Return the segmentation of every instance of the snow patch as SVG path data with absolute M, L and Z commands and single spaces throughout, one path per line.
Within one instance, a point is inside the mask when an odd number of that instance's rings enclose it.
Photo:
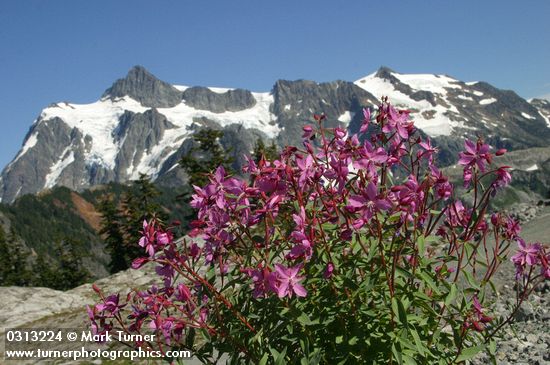
M 444 75 L 422 74 L 399 74 L 394 72 L 392 75 L 415 90 L 422 90 L 440 94 L 446 94 L 446 88 L 456 88 L 460 89 L 462 87 L 457 84 L 458 81 L 450 77 Z
M 355 114 L 355 113 L 348 111 L 345 112 L 339 116 L 337 120 L 347 125 L 351 122 Z
M 487 98 L 489 99 L 484 99 L 479 101 L 479 104 L 483 105 L 487 105 L 493 103 L 497 101 L 497 99 L 493 98 Z
M 8 165 L 10 166 L 14 163 L 33 147 L 35 146 L 38 140 L 38 132 L 31 134 L 27 140 L 26 139 L 25 143 L 20 151 L 13 161 Z
M 473 98 L 468 96 L 462 95 L 461 95 L 456 96 L 460 99 L 464 100 L 473 101 Z
M 546 122 L 548 128 L 550 128 L 550 120 L 549 116 L 544 115 L 543 113 L 539 111 L 539 115 L 541 115 L 541 116 Z
M 291 109 L 291 104 L 287 104 L 284 106 L 284 110 L 286 111 Z
M 171 85 L 178 90 L 183 92 L 184 91 L 188 89 L 189 87 L 190 86 L 176 85 Z
M 534 117 L 526 113 L 522 112 L 521 113 L 521 114 L 524 118 L 534 120 L 537 118 L 535 117 Z
M 476 90 L 475 89 L 472 93 L 477 96 L 483 96 L 484 94 L 485 93 Z
M 69 152 L 71 145 L 65 149 L 61 155 L 62 159 L 57 161 L 50 169 L 50 173 L 45 177 L 45 183 L 44 188 L 49 188 L 54 187 L 56 183 L 63 170 L 75 160 L 74 156 L 74 152 L 72 150 Z
M 524 171 L 535 171 L 539 169 L 538 165 L 537 164 L 533 164 L 533 165 L 529 167 Z
M 231 90 L 236 90 L 233 88 L 228 88 L 212 87 L 208 87 L 209 90 L 215 93 L 222 94 L 223 94 Z

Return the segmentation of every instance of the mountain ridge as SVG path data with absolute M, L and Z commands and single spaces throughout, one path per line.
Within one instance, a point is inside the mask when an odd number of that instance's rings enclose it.
M 386 67 L 354 82 L 340 80 L 322 83 L 308 80 L 277 80 L 270 92 L 254 92 L 242 89 L 178 86 L 160 80 L 142 66 L 133 66 L 125 77 L 117 80 L 106 90 L 98 101 L 88 104 L 54 103 L 42 111 L 31 127 L 18 154 L 3 170 L 0 176 L 0 201 L 10 203 L 23 194 L 38 192 L 54 186 L 64 186 L 77 190 L 111 182 L 123 183 L 137 178 L 141 172 L 157 179 L 171 173 L 181 155 L 190 148 L 190 138 L 196 130 L 206 127 L 221 129 L 232 137 L 222 141 L 228 146 L 237 146 L 240 154 L 250 152 L 256 139 L 272 140 L 281 147 L 288 144 L 300 145 L 301 127 L 311 122 L 313 113 L 326 113 L 328 127 L 342 126 L 355 133 L 360 125 L 362 107 L 376 106 L 382 96 L 388 96 L 393 104 L 411 109 L 416 125 L 445 150 L 443 163 L 450 164 L 461 139 L 483 135 L 492 146 L 513 149 L 549 146 L 550 137 L 550 102 L 541 99 L 525 100 L 512 91 L 501 90 L 483 82 L 467 83 L 445 75 L 417 74 L 400 74 Z M 173 183 L 185 183 L 185 174 L 177 173 Z M 243 160 L 242 155 L 236 155 L 236 168 Z

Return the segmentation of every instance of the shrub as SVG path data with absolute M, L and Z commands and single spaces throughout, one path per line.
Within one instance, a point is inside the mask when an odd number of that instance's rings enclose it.
M 304 127 L 304 148 L 287 147 L 275 161 L 249 159 L 244 169 L 247 179 L 227 175 L 221 166 L 211 175 L 205 187 L 196 187 L 191 204 L 199 213 L 187 238 L 177 239 L 157 221 L 144 222 L 140 244 L 147 254 L 131 264 L 136 270 L 149 262 L 163 280 L 163 285 L 130 292 L 123 304 L 118 293 L 107 297 L 96 287 L 102 302 L 88 309 L 94 330 L 99 333 L 117 328 L 132 333 L 155 332 L 157 341 L 134 345 L 158 349 L 185 348 L 209 363 L 225 353 L 232 363 L 272 364 L 359 363 L 462 363 L 480 351 L 495 352 L 495 337 L 511 320 L 516 310 L 539 282 L 550 277 L 549 256 L 541 244 L 526 244 L 518 235 L 521 227 L 509 217 L 487 211 L 495 192 L 511 182 L 507 166 L 494 167 L 490 147 L 481 140 L 467 142 L 458 162 L 464 166 L 464 183 L 472 197 L 470 206 L 454 196 L 453 186 L 434 163 L 437 150 L 419 137 L 407 110 L 398 110 L 383 101 L 374 117 L 367 108 L 359 134 L 349 136 L 343 128 L 323 128 L 324 115 L 314 117 L 318 125 Z M 510 316 L 505 319 L 489 311 L 492 278 L 515 243 L 519 245 L 512 259 L 517 269 L 517 300 Z

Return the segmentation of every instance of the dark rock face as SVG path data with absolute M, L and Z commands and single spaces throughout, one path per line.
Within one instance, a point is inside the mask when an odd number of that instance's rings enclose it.
M 531 105 L 537 109 L 540 114 L 544 117 L 548 126 L 550 126 L 550 102 L 549 100 L 541 99 L 532 99 L 530 102 Z
M 158 108 L 173 107 L 181 102 L 181 92 L 171 85 L 158 79 L 141 66 L 135 66 L 130 70 L 125 78 L 117 80 L 110 88 L 106 90 L 102 97 L 113 98 L 117 98 L 129 96 L 138 101 L 144 106 Z
M 214 92 L 205 87 L 192 87 L 185 90 L 182 96 L 186 104 L 196 109 L 207 110 L 216 113 L 222 113 L 228 111 L 234 112 L 251 108 L 257 103 L 251 92 L 247 90 L 239 89 L 229 90 L 224 93 L 220 93 Z
M 133 113 L 128 111 L 120 117 L 118 126 L 113 132 L 113 136 L 120 144 L 120 150 L 116 157 L 115 178 L 116 181 L 126 181 L 128 177 L 132 172 L 132 167 L 137 167 L 144 156 L 150 153 L 152 148 L 162 140 L 165 130 L 176 127 L 167 120 L 165 116 L 161 114 L 155 109 L 151 109 L 143 113 Z
M 313 81 L 303 80 L 294 81 L 278 80 L 272 90 L 274 97 L 273 112 L 278 118 L 278 125 L 283 129 L 277 139 L 279 146 L 301 144 L 302 126 L 313 123 L 313 114 L 326 114 L 326 127 L 335 127 L 343 124 L 337 120 L 342 115 L 348 111 L 355 115 L 349 126 L 358 130 L 358 122 L 361 118 L 361 111 L 363 106 L 377 104 L 377 98 L 350 82 L 338 81 L 327 83 L 317 83 Z
M 71 161 L 70 154 L 73 154 L 73 162 L 69 163 L 58 178 L 65 186 L 75 189 L 79 187 L 82 175 L 77 172 L 83 166 L 85 146 L 82 142 L 82 135 L 79 130 L 70 128 L 64 121 L 58 118 L 54 118 L 46 121 L 38 120 L 28 133 L 25 139 L 24 144 L 31 138 L 36 138 L 37 143 L 22 154 L 23 151 L 3 170 L 0 183 L 0 192 L 3 201 L 12 201 L 16 196 L 28 193 L 35 193 L 43 189 L 47 182 L 51 167 L 62 160 Z M 72 145 L 71 151 L 67 148 Z

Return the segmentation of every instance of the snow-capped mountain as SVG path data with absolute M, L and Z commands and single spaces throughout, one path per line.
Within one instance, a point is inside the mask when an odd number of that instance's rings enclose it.
M 484 82 L 463 82 L 444 75 L 420 74 L 400 74 L 384 67 L 354 83 L 378 97 L 388 95 L 392 103 L 411 109 L 416 126 L 432 137 L 470 135 L 472 130 L 488 138 L 498 135 L 502 139 L 518 139 L 517 128 L 525 130 L 526 138 L 534 137 L 536 139 L 523 142 L 536 144 L 540 142 L 532 129 L 542 128 L 544 135 L 549 136 L 543 126 L 550 127 L 548 116 L 548 102 L 536 99 L 530 103 L 511 91 L 497 89 Z
M 329 126 L 347 126 L 352 132 L 359 128 L 363 107 L 376 105 L 382 96 L 388 96 L 391 102 L 410 109 L 417 126 L 447 150 L 457 150 L 462 137 L 482 135 L 493 145 L 515 149 L 550 145 L 550 102 L 536 99 L 528 102 L 511 91 L 499 90 L 484 82 L 465 83 L 444 75 L 404 75 L 383 67 L 376 72 L 355 82 L 337 81 L 323 84 L 304 80 L 292 81 L 278 80 L 270 92 L 253 92 L 249 90 L 178 86 L 159 80 L 142 67 L 136 65 L 124 79 L 117 80 L 96 102 L 89 104 L 55 103 L 44 109 L 32 125 L 17 156 L 3 171 L 0 178 L 0 200 L 9 203 L 22 194 L 34 193 L 60 184 L 76 190 L 112 181 L 123 182 L 138 178 L 141 172 L 168 183 L 181 183 L 186 179 L 177 165 L 180 158 L 191 146 L 191 135 L 198 129 L 206 126 L 225 130 L 222 145 L 231 147 L 238 163 L 244 154 L 250 152 L 258 138 L 275 140 L 278 145 L 299 144 L 303 125 L 311 123 L 312 113 L 326 113 Z

